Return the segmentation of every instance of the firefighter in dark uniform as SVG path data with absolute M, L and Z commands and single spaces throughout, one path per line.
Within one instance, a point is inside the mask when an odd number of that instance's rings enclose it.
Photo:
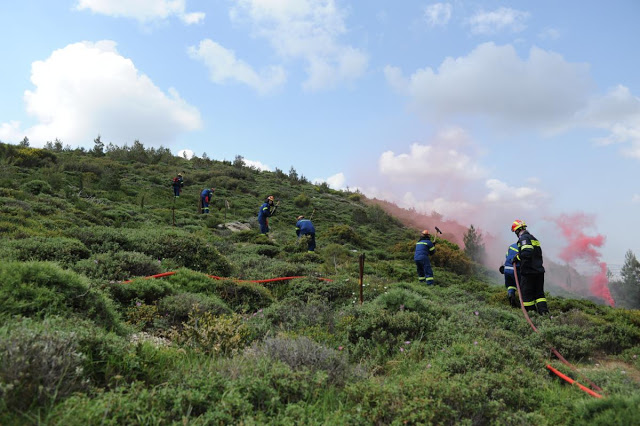
M 520 306 L 516 294 L 517 290 L 513 264 L 515 258 L 519 252 L 517 242 L 509 246 L 505 257 L 506 257 L 504 264 L 500 266 L 499 270 L 504 276 L 504 280 L 508 298 L 511 306 L 519 308 Z M 520 264 L 516 261 L 515 269 L 518 271 L 520 282 Z
M 306 219 L 301 215 L 297 217 L 296 229 L 296 233 L 298 238 L 306 236 L 308 248 L 308 252 L 312 252 L 316 249 L 315 232 L 315 228 L 313 224 L 310 219 Z
M 526 224 L 520 220 L 515 220 L 512 224 L 511 229 L 518 237 L 518 253 L 513 260 L 517 267 L 517 262 L 520 262 L 520 271 L 519 275 L 522 294 L 522 303 L 527 311 L 537 310 L 540 315 L 544 315 L 549 313 L 547 302 L 544 292 L 544 276 L 545 270 L 543 264 L 543 257 L 540 243 L 533 235 L 528 232 Z
M 264 203 L 261 206 L 258 215 L 258 221 L 260 228 L 260 232 L 263 234 L 267 234 L 269 231 L 268 218 L 272 216 L 275 213 L 274 198 L 273 196 L 268 196 Z
M 433 272 L 430 261 L 430 256 L 435 254 L 435 244 L 431 241 L 428 230 L 423 230 L 419 240 L 416 244 L 414 258 L 417 267 L 418 279 L 420 283 L 425 283 L 428 285 L 434 285 L 434 281 Z

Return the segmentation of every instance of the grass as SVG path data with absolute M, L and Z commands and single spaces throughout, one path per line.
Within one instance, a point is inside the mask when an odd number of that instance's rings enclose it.
M 441 239 L 434 269 L 438 287 L 418 285 L 411 256 L 417 233 L 358 194 L 331 190 L 279 172 L 262 172 L 227 162 L 177 158 L 164 151 L 113 147 L 102 157 L 88 152 L 25 150 L 0 143 L 0 256 L 0 424 L 355 424 L 637 424 L 640 412 L 640 312 L 598 305 L 590 301 L 548 295 L 552 317 L 532 317 L 540 333 L 534 334 L 518 310 L 509 307 L 503 286 L 492 283 L 491 274 L 469 260 L 458 246 Z M 551 357 L 548 348 L 551 344 L 608 394 L 599 401 L 547 374 L 548 362 L 580 381 L 580 377 Z M 295 237 L 295 217 L 313 213 L 319 249 L 309 255 Z M 257 209 L 268 194 L 281 201 L 268 238 L 257 231 Z M 201 188 L 217 187 L 211 215 L 200 215 L 196 205 Z M 177 172 L 185 172 L 185 188 L 180 198 L 174 201 L 170 181 Z M 176 270 L 171 277 L 121 284 L 122 279 Z M 310 278 L 261 284 L 234 281 L 299 275 Z M 358 256 L 365 253 L 363 305 L 358 298 Z M 251 230 L 234 233 L 218 226 L 225 220 L 247 223 Z M 207 275 L 230 277 L 218 282 Z

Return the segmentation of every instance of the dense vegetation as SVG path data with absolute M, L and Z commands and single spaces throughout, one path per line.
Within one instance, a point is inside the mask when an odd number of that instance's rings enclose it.
M 131 147 L 105 147 L 98 139 L 94 151 L 63 149 L 59 140 L 44 150 L 0 144 L 0 325 L 0 424 L 337 424 L 639 424 L 640 410 L 640 311 L 610 308 L 585 300 L 548 297 L 552 316 L 532 318 L 540 333 L 533 333 L 519 310 L 510 308 L 495 275 L 470 260 L 456 244 L 440 239 L 433 261 L 438 287 L 418 285 L 412 255 L 417 234 L 357 193 L 335 191 L 324 185 L 312 185 L 294 171 L 261 172 L 244 166 L 241 157 L 232 162 L 177 158 L 164 149 L 146 149 L 138 141 Z M 603 388 L 606 398 L 596 399 L 546 373 L 548 363 L 581 382 L 583 374 Z M 318 251 L 309 254 L 294 233 L 296 215 L 312 216 L 317 230 Z M 271 237 L 258 234 L 256 217 L 259 204 L 271 193 L 280 201 L 277 214 L 270 219 Z M 210 186 L 217 188 L 211 215 L 200 215 L 197 207 L 199 191 Z M 582 371 L 579 375 L 555 360 L 547 349 L 551 344 Z M 169 181 L 182 170 L 186 179 L 182 196 L 174 199 Z M 358 302 L 358 258 L 365 253 L 363 305 Z M 258 284 L 239 280 L 257 280 L 296 275 L 308 278 Z M 249 225 L 249 230 L 234 232 L 220 224 L 235 220 Z M 123 280 L 176 270 L 166 278 Z

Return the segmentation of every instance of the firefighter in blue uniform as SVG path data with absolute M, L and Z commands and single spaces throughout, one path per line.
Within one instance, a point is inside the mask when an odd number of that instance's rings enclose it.
M 416 264 L 419 282 L 429 285 L 433 285 L 434 283 L 433 271 L 431 265 L 429 257 L 435 253 L 435 244 L 431 241 L 428 230 L 423 230 L 420 238 L 416 245 L 414 257 L 414 260 Z
M 501 265 L 499 269 L 502 274 L 504 274 L 505 285 L 509 301 L 512 307 L 520 307 L 516 294 L 517 289 L 516 285 L 513 262 L 519 251 L 517 242 L 510 245 L 508 248 L 504 265 Z M 516 268 L 518 272 L 518 276 L 520 281 L 520 264 L 516 260 Z
M 201 200 L 201 213 L 204 214 L 209 214 L 210 209 L 209 206 L 210 205 L 212 201 L 215 188 L 206 188 L 201 192 L 200 196 Z
M 308 252 L 313 252 L 316 246 L 315 237 L 315 228 L 310 219 L 306 219 L 301 215 L 297 217 L 296 229 L 296 233 L 299 239 L 301 237 L 307 236 Z
M 268 218 L 272 216 L 275 211 L 274 202 L 274 196 L 269 196 L 261 206 L 258 215 L 258 222 L 260 226 L 260 231 L 263 235 L 269 233 Z
M 540 315 L 544 315 L 549 313 L 547 303 L 544 292 L 544 276 L 545 270 L 543 264 L 543 257 L 540 243 L 533 235 L 528 232 L 526 224 L 520 220 L 515 220 L 512 224 L 511 229 L 518 237 L 518 254 L 514 257 L 514 262 L 520 262 L 520 271 L 519 275 L 522 294 L 522 303 L 527 311 L 537 310 Z
M 172 184 L 174 192 L 174 197 L 179 197 L 183 187 L 184 186 L 184 182 L 183 177 L 181 173 L 180 172 L 177 176 L 172 179 Z

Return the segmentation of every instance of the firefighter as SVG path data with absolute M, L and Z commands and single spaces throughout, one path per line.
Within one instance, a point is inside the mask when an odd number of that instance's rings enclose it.
M 511 229 L 518 237 L 518 252 L 513 261 L 518 269 L 517 262 L 520 262 L 520 271 L 519 275 L 522 294 L 522 303 L 527 311 L 537 310 L 540 315 L 544 315 L 549 313 L 547 303 L 544 292 L 544 276 L 545 270 L 543 264 L 543 257 L 540 242 L 527 230 L 527 226 L 522 220 L 515 220 L 512 224 Z
M 507 295 L 511 306 L 518 308 L 520 307 L 516 294 L 516 284 L 514 272 L 514 265 L 513 267 L 514 259 L 519 251 L 517 242 L 509 245 L 506 255 L 506 259 L 503 265 L 500 266 L 499 270 L 504 276 L 505 286 L 507 290 Z M 516 261 L 516 268 L 520 281 L 520 264 Z
M 419 240 L 416 245 L 414 257 L 414 260 L 416 264 L 419 282 L 429 285 L 433 285 L 435 284 L 431 265 L 429 257 L 435 253 L 435 245 L 430 238 L 429 231 L 425 229 L 422 232 Z
M 209 214 L 209 206 L 212 201 L 213 196 L 215 189 L 216 188 L 207 188 L 202 191 L 200 195 L 201 207 L 201 213 L 204 214 Z
M 180 172 L 177 176 L 172 179 L 172 184 L 174 192 L 174 197 L 179 197 L 183 187 L 184 183 L 183 177 L 181 173 Z
M 269 232 L 268 219 L 270 217 L 275 213 L 274 200 L 274 196 L 268 196 L 265 201 L 261 206 L 258 215 L 258 222 L 260 226 L 260 231 L 262 234 L 266 234 Z
M 315 237 L 315 228 L 310 219 L 306 219 L 301 215 L 297 217 L 296 229 L 296 233 L 299 239 L 302 235 L 302 237 L 307 236 L 308 252 L 313 252 L 316 246 Z

